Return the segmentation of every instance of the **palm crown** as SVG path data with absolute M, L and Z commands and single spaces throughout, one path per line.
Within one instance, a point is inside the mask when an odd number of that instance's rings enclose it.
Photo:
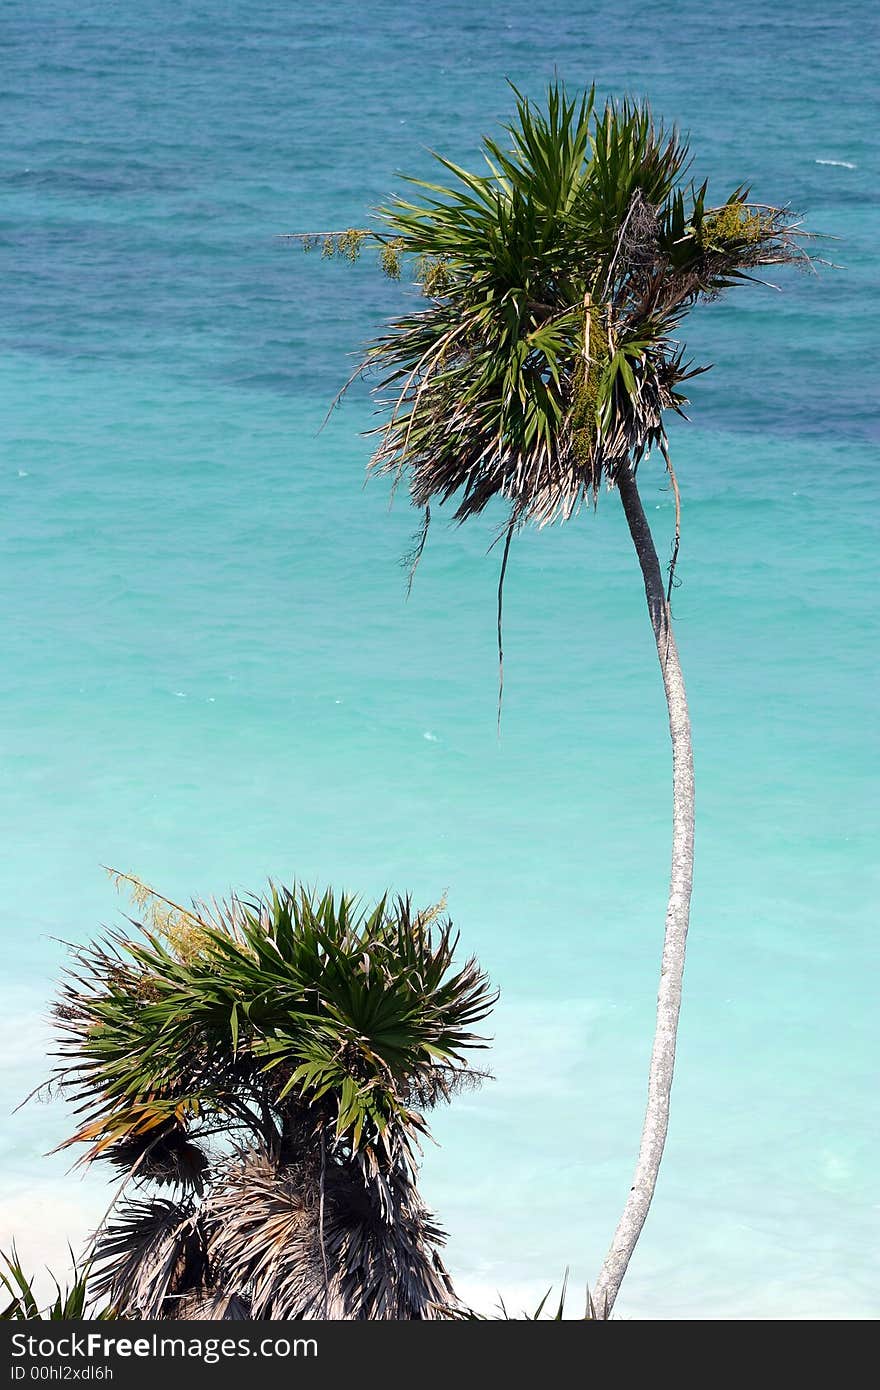
M 422 1112 L 478 1077 L 466 1064 L 465 1050 L 483 1044 L 473 1029 L 495 1000 L 475 960 L 454 966 L 457 938 L 438 908 L 416 914 L 407 899 L 383 900 L 367 911 L 348 896 L 272 887 L 263 898 L 181 910 L 134 881 L 136 893 L 150 913 L 147 923 L 79 951 L 55 1009 L 62 1041 L 54 1079 L 76 1106 L 82 1121 L 65 1145 L 86 1143 L 86 1160 L 109 1159 L 140 1191 L 146 1182 L 172 1191 L 128 1200 L 99 1235 L 95 1256 L 100 1273 L 94 1290 L 145 1316 L 168 1315 L 171 1299 L 195 1299 L 199 1317 L 231 1299 L 254 1316 L 426 1317 L 454 1300 L 436 1249 L 443 1237 L 418 1198 L 414 1176 L 419 1139 L 428 1132 Z
M 676 134 L 655 125 L 647 107 L 625 102 L 596 111 L 593 93 L 574 101 L 557 85 L 550 88 L 545 111 L 519 96 L 508 149 L 489 137 L 483 143 L 488 172 L 473 174 L 438 156 L 452 183 L 409 180 L 422 195 L 419 202 L 398 198 L 382 212 L 388 235 L 384 260 L 393 273 L 398 255 L 412 253 L 429 306 L 397 318 L 370 348 L 364 365 L 382 372 L 379 394 L 388 414 L 379 428 L 373 468 L 399 475 L 407 469 L 412 499 L 419 508 L 457 495 L 456 519 L 465 520 L 498 495 L 510 505 L 512 522 L 566 518 L 628 459 L 635 465 L 652 444 L 665 445 L 664 410 L 680 411 L 687 400 L 679 388 L 695 372 L 673 335 L 685 312 L 701 297 L 713 297 L 762 266 L 807 259 L 799 244 L 797 225 L 787 210 L 749 203 L 747 189 L 739 186 L 721 205 L 709 205 L 706 186 L 687 181 L 688 150 Z

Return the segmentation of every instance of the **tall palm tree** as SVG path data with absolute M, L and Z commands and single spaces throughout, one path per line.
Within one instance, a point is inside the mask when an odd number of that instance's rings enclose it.
M 399 276 L 401 257 L 412 256 L 428 305 L 400 316 L 370 345 L 362 368 L 379 372 L 378 399 L 383 412 L 371 468 L 408 482 L 411 500 L 425 515 L 416 561 L 425 542 L 433 504 L 454 501 L 456 521 L 465 522 L 497 498 L 507 506 L 497 628 L 501 658 L 501 591 L 511 540 L 522 525 L 572 519 L 584 503 L 596 503 L 602 484 L 618 492 L 641 570 L 669 714 L 673 761 L 672 865 L 646 1114 L 634 1179 L 611 1245 L 593 1289 L 597 1306 L 611 1310 L 652 1200 L 667 1131 L 693 873 L 694 775 L 688 707 L 669 604 L 678 539 L 678 489 L 667 447 L 664 413 L 688 404 L 680 386 L 700 370 L 686 362 L 675 332 L 691 307 L 751 278 L 759 267 L 809 260 L 800 244 L 798 226 L 788 210 L 752 203 L 744 185 L 713 206 L 703 185 L 687 178 L 688 149 L 676 133 L 654 123 L 647 107 L 626 101 L 596 109 L 593 93 L 575 100 L 554 84 L 541 110 L 520 95 L 506 141 L 483 140 L 487 172 L 472 173 L 437 155 L 445 182 L 408 181 L 415 192 L 381 210 L 381 230 L 322 234 L 325 255 L 340 252 L 354 260 L 365 237 L 377 238 L 385 272 Z M 665 582 L 637 486 L 637 467 L 655 446 L 665 460 L 676 499 L 676 530 L 670 578 Z
M 86 1144 L 85 1162 L 108 1161 L 122 1176 L 122 1187 L 89 1252 L 91 1294 L 124 1315 L 144 1318 L 433 1319 L 461 1309 L 438 1251 L 445 1238 L 416 1190 L 418 1143 L 428 1132 L 423 1112 L 479 1078 L 463 1054 L 483 1041 L 471 1031 L 495 1001 L 475 960 L 454 966 L 457 937 L 436 908 L 418 915 L 404 898 L 365 910 L 349 897 L 272 887 L 263 898 L 182 909 L 130 878 L 147 919 L 76 952 L 55 1009 L 60 1041 L 53 1081 L 74 1103 L 81 1122 L 63 1146 Z

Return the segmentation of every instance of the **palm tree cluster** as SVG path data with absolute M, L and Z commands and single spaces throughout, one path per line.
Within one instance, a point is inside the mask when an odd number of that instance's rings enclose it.
M 124 874 L 144 918 L 76 953 L 55 1011 L 61 1037 L 53 1081 L 73 1101 L 80 1123 L 66 1144 L 87 1146 L 84 1161 L 108 1161 L 121 1175 L 121 1188 L 88 1253 L 89 1293 L 119 1317 L 404 1319 L 466 1317 L 440 1257 L 444 1237 L 416 1189 L 419 1143 L 428 1133 L 425 1111 L 481 1077 L 465 1060 L 495 999 L 475 960 L 455 965 L 457 939 L 439 907 L 419 914 L 402 897 L 366 911 L 345 895 L 272 887 L 262 897 L 182 909 Z M 456 520 L 465 521 L 499 498 L 507 508 L 501 585 L 514 532 L 523 524 L 569 519 L 606 484 L 618 490 L 640 566 L 668 709 L 673 763 L 672 863 L 646 1112 L 635 1172 L 613 1240 L 587 1302 L 586 1318 L 609 1318 L 652 1200 L 667 1133 L 693 874 L 694 775 L 687 701 L 665 583 L 635 478 L 641 459 L 658 446 L 677 496 L 663 414 L 684 411 L 683 385 L 702 368 L 686 361 L 676 333 L 687 311 L 769 266 L 808 261 L 799 224 L 788 209 L 753 203 L 744 184 L 718 204 L 690 177 L 687 144 L 654 122 L 647 107 L 625 102 L 597 109 L 593 92 L 573 100 L 554 84 L 542 109 L 517 94 L 517 113 L 504 141 L 484 139 L 487 171 L 475 175 L 438 156 L 450 183 L 411 180 L 420 201 L 397 198 L 382 213 L 382 229 L 293 234 L 306 247 L 355 261 L 365 241 L 377 242 L 384 273 L 399 279 L 403 256 L 412 261 L 424 298 L 370 345 L 360 370 L 376 371 L 380 412 L 372 469 L 407 479 L 412 502 L 425 512 L 415 563 L 426 540 L 431 504 L 454 500 Z M 10 1265 L 11 1316 L 35 1316 L 30 1284 Z
M 150 1318 L 251 1318 L 432 1319 L 461 1308 L 439 1254 L 444 1238 L 415 1186 L 420 1142 L 428 1133 L 424 1112 L 482 1077 L 465 1060 L 465 1052 L 484 1043 L 471 1029 L 490 1011 L 495 998 L 475 960 L 454 964 L 458 938 L 439 907 L 417 914 L 408 899 L 384 900 L 368 911 L 349 896 L 272 886 L 262 898 L 180 908 L 133 880 L 147 919 L 78 949 L 54 1009 L 60 1038 L 53 1080 L 75 1107 L 79 1125 L 63 1146 L 86 1144 L 83 1162 L 107 1161 L 122 1175 L 122 1191 L 97 1234 L 90 1258 L 90 1292 L 127 1316 Z
M 429 305 L 398 317 L 370 347 L 363 366 L 380 371 L 379 404 L 386 410 L 372 464 L 380 472 L 407 473 L 412 500 L 420 509 L 455 497 L 458 521 L 481 511 L 494 496 L 509 504 L 512 524 L 568 518 L 586 496 L 595 500 L 602 478 L 613 486 L 625 461 L 635 465 L 653 445 L 666 445 L 663 411 L 681 411 L 687 400 L 680 388 L 697 370 L 686 362 L 674 332 L 692 305 L 751 277 L 757 267 L 806 260 L 797 224 L 789 210 L 750 203 L 748 188 L 740 186 L 720 205 L 710 205 L 706 183 L 684 182 L 690 164 L 686 141 L 656 125 L 647 107 L 624 102 L 596 110 L 593 91 L 577 100 L 552 85 L 543 110 L 519 95 L 507 142 L 484 138 L 486 173 L 471 173 L 436 155 L 452 182 L 408 181 L 420 191 L 420 202 L 398 198 L 382 211 L 386 247 L 413 258 Z

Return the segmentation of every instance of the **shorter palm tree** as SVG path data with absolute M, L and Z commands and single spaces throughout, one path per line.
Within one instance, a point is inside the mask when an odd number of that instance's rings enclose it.
M 458 938 L 438 907 L 418 914 L 404 897 L 364 910 L 350 896 L 271 886 L 264 897 L 182 909 L 128 875 L 115 876 L 132 886 L 146 918 L 85 948 L 77 948 L 54 1010 L 61 1037 L 52 1081 L 73 1101 L 80 1123 L 62 1147 L 87 1144 L 83 1162 L 108 1161 L 123 1174 L 122 1189 L 93 1241 L 90 1291 L 126 1315 L 147 1318 L 432 1319 L 461 1308 L 439 1253 L 445 1237 L 420 1198 L 416 1183 L 419 1142 L 428 1132 L 424 1112 L 482 1077 L 465 1061 L 465 1050 L 485 1044 L 472 1030 L 496 1000 L 475 960 L 453 966 Z

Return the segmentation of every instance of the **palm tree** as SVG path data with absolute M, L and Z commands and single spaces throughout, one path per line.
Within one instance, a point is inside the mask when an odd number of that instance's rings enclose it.
M 678 545 L 678 489 L 668 452 L 664 413 L 684 411 L 683 383 L 702 369 L 686 363 L 675 334 L 689 308 L 751 278 L 759 267 L 809 260 L 800 245 L 798 226 L 788 210 L 752 203 L 746 186 L 737 187 L 721 204 L 709 204 L 706 185 L 687 179 L 688 145 L 653 121 L 648 107 L 626 101 L 596 109 L 593 93 L 575 100 L 554 84 L 541 110 L 517 93 L 516 114 L 505 141 L 483 140 L 487 172 L 472 173 L 437 155 L 445 183 L 408 180 L 415 193 L 381 210 L 381 231 L 322 234 L 324 253 L 356 257 L 364 237 L 376 237 L 386 273 L 399 276 L 401 256 L 411 256 L 428 305 L 399 316 L 369 348 L 361 369 L 379 372 L 378 400 L 383 413 L 371 468 L 407 480 L 412 501 L 425 515 L 414 561 L 425 544 L 433 504 L 454 501 L 458 523 L 479 514 L 497 497 L 507 506 L 498 613 L 500 663 L 502 587 L 511 540 L 522 525 L 572 519 L 584 503 L 596 504 L 602 483 L 619 494 L 641 570 L 668 708 L 673 760 L 672 862 L 648 1100 L 635 1177 L 611 1245 L 592 1292 L 597 1305 L 611 1310 L 652 1201 L 667 1130 L 693 873 L 694 775 L 687 698 L 671 620 L 670 597 Z M 666 584 L 637 487 L 637 467 L 656 445 L 664 458 L 677 503 L 672 565 Z
M 416 1190 L 418 1143 L 428 1132 L 423 1112 L 481 1077 L 464 1060 L 465 1050 L 483 1043 L 471 1030 L 495 1001 L 475 960 L 454 966 L 457 937 L 439 908 L 415 914 L 408 899 L 384 900 L 368 911 L 347 896 L 272 886 L 263 898 L 182 909 L 129 876 L 118 875 L 132 886 L 147 919 L 78 949 L 55 1007 L 60 1042 L 52 1082 L 73 1101 L 80 1123 L 62 1147 L 86 1144 L 83 1162 L 108 1161 L 122 1176 L 122 1186 L 89 1251 L 90 1297 L 107 1301 L 120 1315 L 146 1318 L 433 1319 L 461 1309 L 439 1254 L 444 1237 Z

